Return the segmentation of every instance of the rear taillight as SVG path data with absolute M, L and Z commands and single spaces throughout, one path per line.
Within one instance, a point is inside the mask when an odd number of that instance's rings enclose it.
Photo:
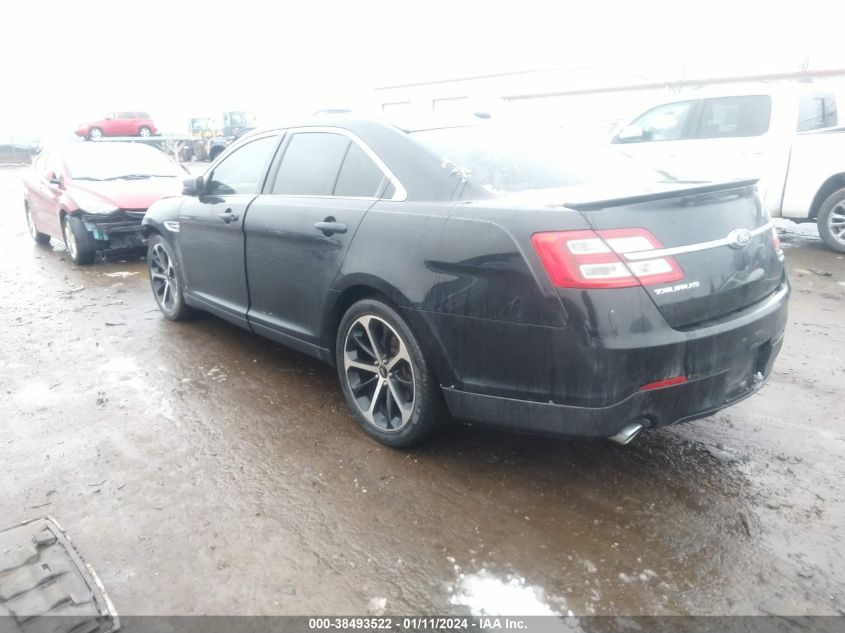
M 558 287 L 581 288 L 616 288 L 667 283 L 683 279 L 684 273 L 673 257 L 665 256 L 644 259 L 641 254 L 636 260 L 623 261 L 621 255 L 659 250 L 663 247 L 649 231 L 639 228 L 595 231 L 586 230 L 537 233 L 532 236 L 532 242 L 554 285 Z
M 778 235 L 775 227 L 773 225 L 772 230 L 772 240 L 775 251 L 781 251 L 781 242 Z

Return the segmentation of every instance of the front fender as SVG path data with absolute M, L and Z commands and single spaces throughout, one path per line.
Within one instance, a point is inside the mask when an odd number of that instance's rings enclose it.
M 159 233 L 171 242 L 176 243 L 175 237 L 179 232 L 179 217 L 183 200 L 182 196 L 161 199 L 153 203 L 148 209 L 142 221 L 142 229 L 146 237 L 148 237 L 155 232 Z

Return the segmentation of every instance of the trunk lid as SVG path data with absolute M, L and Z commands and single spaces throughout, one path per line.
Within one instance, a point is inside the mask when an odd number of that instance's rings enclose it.
M 737 311 L 766 297 L 778 287 L 783 277 L 783 253 L 774 244 L 771 220 L 758 195 L 753 180 L 733 182 L 686 185 L 677 183 L 642 194 L 590 200 L 587 190 L 574 195 L 563 206 L 579 210 L 594 230 L 645 229 L 658 240 L 660 255 L 673 258 L 683 271 L 683 278 L 669 283 L 643 284 L 644 289 L 671 327 L 683 329 Z M 654 259 L 659 254 L 645 250 L 618 255 L 627 264 Z

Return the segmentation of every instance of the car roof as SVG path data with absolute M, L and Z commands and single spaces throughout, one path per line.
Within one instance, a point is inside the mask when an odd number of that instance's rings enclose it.
M 364 132 L 372 127 L 391 128 L 407 133 L 411 133 L 425 130 L 462 127 L 481 125 L 490 120 L 486 113 L 478 113 L 473 116 L 461 116 L 447 117 L 435 115 L 430 116 L 408 118 L 381 116 L 366 117 L 349 112 L 339 112 L 335 113 L 322 112 L 311 117 L 268 126 L 258 127 L 239 137 L 238 141 L 268 132 L 279 131 L 293 128 L 312 127 L 336 127 L 348 130 L 354 133 Z

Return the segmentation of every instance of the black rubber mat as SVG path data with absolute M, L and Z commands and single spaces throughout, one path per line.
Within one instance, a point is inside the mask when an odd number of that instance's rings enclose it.
M 45 633 L 106 633 L 119 629 L 119 619 L 94 571 L 83 560 L 61 527 L 48 516 L 0 530 L 0 632 Z

